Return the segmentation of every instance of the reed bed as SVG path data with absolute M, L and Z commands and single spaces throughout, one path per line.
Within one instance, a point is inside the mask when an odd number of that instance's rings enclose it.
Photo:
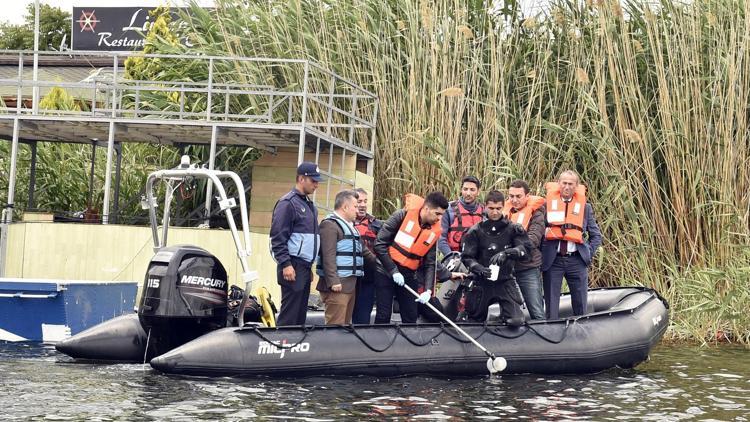
M 749 343 L 750 319 L 744 310 L 750 302 L 750 161 L 747 106 L 750 89 L 750 12 L 743 1 L 670 2 L 558 1 L 538 16 L 523 16 L 512 5 L 490 11 L 489 2 L 444 0 L 258 1 L 217 0 L 215 14 L 194 9 L 186 21 L 197 51 L 213 54 L 311 59 L 359 83 L 379 96 L 376 199 L 380 214 L 393 209 L 404 192 L 424 193 L 435 188 L 455 195 L 461 175 L 476 174 L 487 188 L 505 188 L 512 178 L 526 178 L 537 191 L 564 168 L 577 169 L 588 188 L 606 239 L 591 277 L 597 285 L 640 284 L 658 288 L 674 305 L 674 336 L 707 341 L 725 338 Z

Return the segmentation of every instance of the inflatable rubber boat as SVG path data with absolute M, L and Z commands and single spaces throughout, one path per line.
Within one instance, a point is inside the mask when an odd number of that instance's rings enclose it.
M 58 350 L 78 360 L 99 361 L 148 362 L 158 371 L 173 374 L 223 376 L 267 376 L 360 375 L 393 376 L 416 374 L 447 376 L 468 376 L 488 373 L 488 357 L 504 358 L 502 373 L 591 373 L 615 367 L 630 368 L 645 360 L 668 326 L 668 305 L 654 290 L 636 287 L 610 288 L 590 290 L 587 315 L 573 317 L 569 296 L 563 295 L 558 320 L 528 322 L 518 328 L 495 322 L 496 308 L 486 324 L 397 324 L 349 326 L 325 326 L 321 311 L 308 313 L 307 326 L 274 327 L 274 307 L 265 289 L 251 290 L 252 281 L 258 277 L 247 266 L 249 235 L 244 195 L 239 200 L 243 235 L 237 230 L 231 210 L 238 204 L 227 196 L 221 180 L 229 177 L 236 183 L 238 192 L 245 192 L 241 182 L 235 173 L 195 168 L 188 163 L 177 169 L 156 171 L 150 175 L 146 187 L 146 205 L 150 211 L 155 254 L 149 264 L 139 296 L 137 313 L 114 318 L 56 344 Z M 246 289 L 229 288 L 227 272 L 217 258 L 199 247 L 187 245 L 166 246 L 170 196 L 186 179 L 200 177 L 212 180 L 219 196 L 219 203 L 226 216 L 243 270 L 241 277 Z M 163 222 L 163 237 L 158 235 L 153 188 L 156 179 L 167 182 Z
M 255 376 L 259 375 L 289 377 L 327 375 L 360 375 L 393 376 L 420 374 L 443 376 L 466 376 L 487 374 L 486 355 L 451 327 L 441 324 L 281 327 L 276 328 L 250 327 L 220 329 L 200 337 L 151 360 L 150 365 L 161 372 L 172 374 L 214 376 Z M 494 354 L 507 360 L 507 366 L 502 373 L 569 374 L 592 373 L 615 367 L 630 368 L 647 359 L 650 350 L 661 339 L 668 325 L 668 310 L 666 302 L 654 291 L 646 288 L 607 288 L 589 291 L 589 299 L 594 311 L 583 316 L 571 316 L 552 321 L 530 322 L 521 327 L 493 324 L 460 324 L 461 328 Z M 570 313 L 570 296 L 563 296 L 560 311 Z

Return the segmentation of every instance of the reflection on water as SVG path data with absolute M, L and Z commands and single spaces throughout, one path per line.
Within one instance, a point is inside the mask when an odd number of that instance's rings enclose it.
M 101 420 L 166 419 L 246 420 L 252 418 L 319 421 L 326 420 L 399 418 L 441 420 L 479 419 L 608 420 L 724 420 L 747 421 L 750 416 L 750 351 L 738 347 L 700 348 L 689 346 L 657 347 L 650 361 L 633 370 L 614 370 L 587 376 L 518 376 L 447 379 L 420 377 L 382 379 L 370 377 L 284 379 L 257 379 L 205 378 L 166 376 L 153 371 L 149 366 L 116 364 L 104 365 L 74 363 L 50 347 L 36 344 L 0 343 L 0 406 L 2 419 Z

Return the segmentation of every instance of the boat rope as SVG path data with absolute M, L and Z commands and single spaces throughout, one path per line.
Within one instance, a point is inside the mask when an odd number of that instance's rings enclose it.
M 424 342 L 419 342 L 411 338 L 402 328 L 400 324 L 394 324 L 395 332 L 388 345 L 382 348 L 375 347 L 362 337 L 353 325 L 341 326 L 343 328 L 348 332 L 354 334 L 361 343 L 371 350 L 378 353 L 386 351 L 392 347 L 398 337 L 399 336 L 403 337 L 406 341 L 415 346 L 422 347 L 432 344 L 441 334 L 445 334 L 455 340 L 461 343 L 470 343 L 471 341 L 466 339 L 451 332 L 445 324 L 440 323 L 440 331 Z M 485 329 L 475 340 L 480 338 L 487 330 Z
M 377 347 L 373 345 L 364 338 L 353 325 L 339 326 L 346 331 L 352 334 L 365 346 L 374 352 L 380 353 L 388 350 L 395 344 L 396 340 L 399 336 L 403 337 L 408 343 L 418 347 L 423 347 L 434 343 L 443 334 L 462 344 L 471 343 L 469 340 L 452 332 L 451 327 L 447 326 L 443 323 L 439 323 L 440 330 L 434 335 L 424 342 L 417 341 L 406 333 L 400 324 L 395 324 L 393 327 L 395 331 L 393 336 L 385 347 Z M 511 335 L 501 332 L 500 329 L 507 326 L 491 326 L 486 323 L 483 326 L 483 331 L 473 339 L 478 340 L 486 333 L 506 339 L 514 339 L 519 338 L 531 332 L 546 342 L 553 344 L 558 344 L 565 340 L 568 334 L 571 320 L 568 320 L 559 339 L 554 339 L 542 333 L 535 328 L 535 324 L 526 324 L 521 327 L 525 328 L 516 334 Z M 304 334 L 300 340 L 292 344 L 280 343 L 272 340 L 263 335 L 259 328 L 254 326 L 253 330 L 261 339 L 278 348 L 289 349 L 295 347 L 303 342 L 311 331 L 317 326 L 303 326 L 303 332 Z
M 530 331 L 530 327 L 528 324 L 524 324 L 525 330 L 519 330 L 519 333 L 511 335 L 501 333 L 499 330 L 500 327 L 490 328 L 485 323 L 485 328 L 486 332 L 490 332 L 493 335 L 506 339 L 514 339 L 519 338 L 526 334 Z
M 570 326 L 570 320 L 567 320 L 561 336 L 559 340 L 554 340 L 542 334 L 533 327 L 532 325 L 528 325 L 528 330 L 533 332 L 539 337 L 545 341 L 552 344 L 559 344 L 567 337 L 567 333 Z
M 443 333 L 443 325 L 441 322 L 441 331 L 440 331 L 429 339 L 428 341 L 423 343 L 419 343 L 413 340 L 407 335 L 403 331 L 399 325 L 396 326 L 397 331 L 401 334 L 401 336 L 405 339 L 411 344 L 415 346 L 422 347 L 433 343 L 433 341 Z
M 376 348 L 367 342 L 356 330 L 352 324 L 348 326 L 342 326 L 346 331 L 350 332 L 356 336 L 359 341 L 369 349 L 373 351 L 378 353 L 386 351 L 392 347 L 395 342 L 401 331 L 399 325 L 396 325 L 396 331 L 393 337 L 390 341 L 388 345 L 381 349 Z
M 471 341 L 462 336 L 459 336 L 446 329 L 445 325 L 442 323 L 440 323 L 441 327 L 441 333 L 444 333 L 448 336 L 460 343 L 471 343 Z M 481 334 L 473 339 L 477 340 L 483 336 L 486 331 L 487 333 L 486 326 L 485 324 L 485 330 L 480 333 Z

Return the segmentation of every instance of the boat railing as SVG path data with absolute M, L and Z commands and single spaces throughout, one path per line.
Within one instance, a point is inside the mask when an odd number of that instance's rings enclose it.
M 38 52 L 37 62 L 66 66 L 66 61 L 87 62 L 91 65 L 90 75 L 77 80 L 63 80 L 46 72 L 34 72 L 33 51 L 1 51 L 0 62 L 6 67 L 16 65 L 15 77 L 9 78 L 7 70 L 0 80 L 0 88 L 6 101 L 0 102 L 0 114 L 14 114 L 22 116 L 77 116 L 125 120 L 148 119 L 265 125 L 302 127 L 317 131 L 343 145 L 350 145 L 364 151 L 374 152 L 377 100 L 375 94 L 309 60 L 266 58 L 149 54 L 130 52 Z M 75 105 L 65 110 L 46 109 L 44 98 L 55 88 L 63 88 L 74 98 Z
M 251 240 L 249 228 L 248 208 L 245 195 L 241 194 L 236 198 L 228 196 L 223 180 L 229 180 L 234 184 L 237 192 L 245 192 L 244 185 L 239 175 L 231 171 L 225 171 L 203 168 L 191 164 L 189 156 L 183 156 L 179 167 L 172 169 L 165 169 L 152 172 L 147 179 L 142 207 L 148 209 L 154 247 L 154 253 L 167 246 L 168 233 L 170 225 L 170 210 L 174 197 L 174 193 L 183 183 L 187 183 L 194 179 L 199 179 L 208 181 L 216 192 L 218 204 L 225 217 L 237 252 L 237 256 L 243 269 L 242 280 L 248 287 L 252 281 L 257 279 L 257 272 L 251 271 L 247 259 L 251 253 Z M 157 197 L 155 190 L 155 184 L 160 181 L 164 182 L 167 188 L 165 192 L 161 223 L 162 227 L 162 236 L 158 234 Z M 241 229 L 238 229 L 232 209 L 239 206 L 240 211 Z

